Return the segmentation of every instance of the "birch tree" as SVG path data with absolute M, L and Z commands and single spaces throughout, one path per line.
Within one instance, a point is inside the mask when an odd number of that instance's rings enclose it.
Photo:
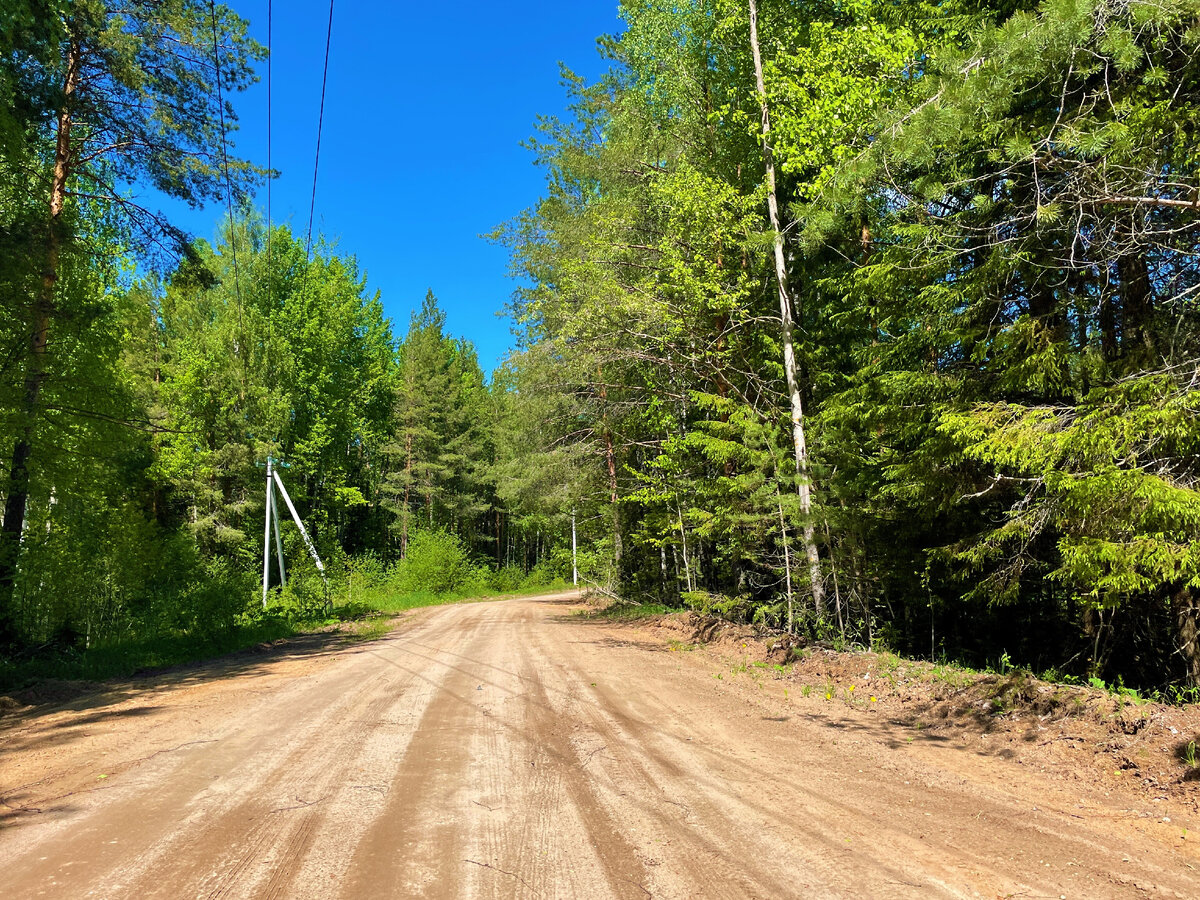
M 771 124 L 758 31 L 758 12 L 756 0 L 748 0 L 750 44 L 754 62 L 755 79 L 761 112 L 761 143 L 766 182 L 769 223 L 773 234 L 772 247 L 782 330 L 783 361 L 790 411 L 797 492 L 799 497 L 804 550 L 808 561 L 810 587 L 816 616 L 824 617 L 825 593 L 813 521 L 811 468 L 804 424 L 803 401 L 798 377 L 794 336 L 794 317 L 792 296 L 789 286 L 787 258 L 780 215 L 775 161 L 771 143 Z

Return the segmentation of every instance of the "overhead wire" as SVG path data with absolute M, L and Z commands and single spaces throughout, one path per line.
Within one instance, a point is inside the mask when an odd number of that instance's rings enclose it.
M 267 204 L 267 267 L 266 280 L 267 302 L 267 338 L 264 357 L 269 372 L 271 368 L 270 348 L 273 330 L 274 308 L 273 288 L 274 284 L 273 249 L 272 189 L 274 177 L 272 165 L 273 137 L 273 113 L 272 109 L 273 97 L 272 71 L 273 51 L 272 43 L 273 35 L 273 0 L 268 0 L 267 5 Z
M 273 98 L 272 87 L 272 72 L 273 50 L 272 46 L 273 30 L 273 0 L 268 0 L 267 19 L 267 173 L 267 251 L 268 273 L 267 283 L 268 309 L 272 308 L 272 295 L 273 279 L 272 256 L 273 223 L 272 214 L 272 187 L 274 176 L 272 165 L 273 136 L 272 131 L 273 118 L 272 107 Z
M 306 262 L 311 261 L 312 229 L 315 211 L 315 203 L 323 126 L 323 118 L 326 94 L 329 61 L 334 8 L 334 0 L 330 0 L 326 43 L 319 114 L 311 202 L 306 241 Z

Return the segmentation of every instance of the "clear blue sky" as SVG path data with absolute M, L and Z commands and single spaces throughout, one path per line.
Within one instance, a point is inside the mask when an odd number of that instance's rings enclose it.
M 604 68 L 594 43 L 601 34 L 619 31 L 615 0 L 407 2 L 388 0 L 336 1 L 314 229 L 339 242 L 339 252 L 355 254 L 401 335 L 428 288 L 433 290 L 447 314 L 449 332 L 473 340 L 488 372 L 512 345 L 509 321 L 497 317 L 514 287 L 506 275 L 506 252 L 478 237 L 534 203 L 543 191 L 543 177 L 519 142 L 532 134 L 536 115 L 561 113 L 565 101 L 558 74 L 558 61 L 591 78 Z M 281 0 L 273 5 L 273 166 L 282 172 L 272 187 L 273 217 L 303 232 L 308 216 L 328 7 L 328 0 Z M 233 137 L 238 155 L 266 165 L 266 65 L 258 85 L 235 99 L 240 129 Z M 214 206 L 198 211 L 166 207 L 175 222 L 201 237 L 211 238 L 224 211 Z M 250 21 L 253 37 L 266 44 L 267 0 L 231 0 L 231 6 Z M 256 201 L 265 208 L 265 186 Z

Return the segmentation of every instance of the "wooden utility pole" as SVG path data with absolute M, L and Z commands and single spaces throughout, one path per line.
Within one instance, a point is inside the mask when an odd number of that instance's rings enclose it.
M 749 0 L 750 39 L 761 112 L 762 149 L 768 191 L 767 200 L 770 225 L 773 231 L 773 250 L 782 324 L 783 352 L 786 383 L 790 403 L 797 488 L 801 507 L 803 540 L 809 566 L 812 596 L 817 617 L 824 616 L 824 588 L 811 511 L 812 506 L 810 468 L 804 428 L 802 399 L 799 385 L 793 335 L 794 329 L 793 305 L 788 280 L 783 235 L 780 222 L 775 163 L 770 142 L 770 118 L 758 34 L 757 0 Z

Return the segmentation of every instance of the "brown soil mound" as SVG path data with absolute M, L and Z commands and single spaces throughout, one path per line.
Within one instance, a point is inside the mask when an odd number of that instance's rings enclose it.
M 1184 801 L 1193 809 L 1200 809 L 1200 706 L 1176 707 L 1148 701 L 1132 693 L 1116 694 L 1088 687 L 1047 683 L 1020 669 L 998 674 L 901 658 L 891 653 L 835 651 L 818 647 L 805 647 L 792 635 L 759 632 L 752 628 L 693 613 L 679 613 L 643 622 L 680 650 L 702 645 L 732 661 L 731 674 L 769 675 L 793 684 L 802 695 L 873 712 L 890 722 L 962 742 L 985 745 L 994 754 L 1048 770 L 1069 779 L 1101 780 Z

